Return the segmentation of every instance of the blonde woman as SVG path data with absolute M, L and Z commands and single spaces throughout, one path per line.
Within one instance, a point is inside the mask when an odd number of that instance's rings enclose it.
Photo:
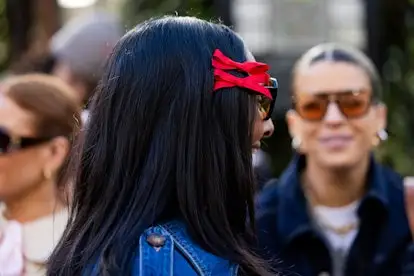
M 372 154 L 373 149 L 386 139 L 386 107 L 381 101 L 381 87 L 378 75 L 371 61 L 359 50 L 339 44 L 328 43 L 316 46 L 304 54 L 295 67 L 293 82 L 293 109 L 287 113 L 287 121 L 292 140 L 292 145 L 297 153 L 277 183 L 271 183 L 258 198 L 258 216 L 259 238 L 264 254 L 282 261 L 275 266 L 302 276 L 328 275 L 343 276 L 371 275 L 376 276 L 399 275 L 411 266 L 403 264 L 408 256 L 414 261 L 411 233 L 404 202 L 403 178 L 395 172 L 378 164 Z

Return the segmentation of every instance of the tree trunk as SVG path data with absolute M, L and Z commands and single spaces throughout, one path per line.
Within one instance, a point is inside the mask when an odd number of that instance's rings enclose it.
M 49 41 L 52 35 L 57 31 L 60 26 L 60 15 L 58 6 L 56 0 L 7 0 L 7 12 L 9 25 L 10 41 L 10 69 L 15 72 L 23 72 L 30 71 L 31 65 L 41 57 L 47 55 L 49 50 Z

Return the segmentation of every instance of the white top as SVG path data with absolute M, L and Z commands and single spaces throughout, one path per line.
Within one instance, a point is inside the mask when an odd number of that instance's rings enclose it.
M 329 244 L 333 261 L 333 266 L 334 276 L 340 276 L 344 274 L 345 264 L 348 253 L 352 244 L 355 239 L 358 232 L 358 227 L 349 231 L 347 234 L 338 234 L 331 228 L 338 228 L 345 227 L 352 224 L 359 226 L 359 219 L 357 214 L 357 210 L 360 202 L 358 201 L 342 207 L 314 206 L 312 211 L 314 222 L 319 226 L 320 230 L 327 240 Z M 329 227 L 325 226 L 329 225 Z
M 22 251 L 24 258 L 24 276 L 41 276 L 46 274 L 45 265 L 49 257 L 62 235 L 68 221 L 69 213 L 67 209 L 63 209 L 63 210 L 38 219 L 34 221 L 22 224 Z M 9 222 L 3 215 L 5 206 L 0 203 L 0 232 L 7 226 Z

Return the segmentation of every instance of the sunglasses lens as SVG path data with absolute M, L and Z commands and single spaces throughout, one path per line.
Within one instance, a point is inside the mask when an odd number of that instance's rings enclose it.
M 270 115 L 272 104 L 272 100 L 269 99 L 269 98 L 262 96 L 258 96 L 258 98 L 259 112 L 262 118 L 262 119 L 266 119 Z
M 10 138 L 8 134 L 2 130 L 0 130 L 0 153 L 4 153 L 7 152 L 8 149 L 10 144 Z
M 262 96 L 258 96 L 259 111 L 261 116 L 263 120 L 267 120 L 270 119 L 274 106 L 277 95 L 278 89 L 278 83 L 276 79 L 274 78 L 269 78 L 268 84 L 267 82 L 265 86 L 268 90 L 269 90 L 272 96 L 272 99 Z
M 327 108 L 327 104 L 326 100 L 316 98 L 314 99 L 310 99 L 303 102 L 298 102 L 296 105 L 296 110 L 301 117 L 308 120 L 321 120 L 323 117 L 325 113 Z
M 336 103 L 341 113 L 347 118 L 356 118 L 365 114 L 369 108 L 371 101 L 370 93 L 364 92 L 359 92 L 347 91 L 331 96 L 327 94 L 321 95 L 302 95 L 295 98 L 295 109 L 301 117 L 307 120 L 322 120 L 326 113 L 329 104 L 332 102 Z
M 345 94 L 338 97 L 338 105 L 343 114 L 348 118 L 353 118 L 358 117 L 364 115 L 367 111 L 370 105 L 370 97 L 368 93 L 348 93 L 350 94 Z

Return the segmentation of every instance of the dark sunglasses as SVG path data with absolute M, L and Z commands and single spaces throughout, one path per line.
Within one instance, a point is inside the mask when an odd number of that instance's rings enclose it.
M 13 151 L 27 148 L 41 144 L 51 140 L 52 138 L 40 138 L 24 137 L 14 136 L 9 134 L 5 129 L 1 128 L 0 129 L 0 154 L 4 154 Z
M 258 102 L 259 106 L 259 110 L 260 116 L 264 119 L 262 120 L 267 120 L 271 118 L 272 113 L 274 109 L 275 102 L 277 97 L 278 89 L 278 83 L 276 78 L 269 78 L 269 81 L 265 86 L 270 92 L 272 96 L 272 100 L 262 95 L 259 95 Z
M 294 97 L 293 102 L 294 108 L 296 111 L 303 119 L 311 121 L 321 121 L 325 116 L 330 103 L 335 103 L 342 114 L 349 119 L 357 118 L 365 115 L 368 111 L 372 103 L 372 93 L 368 90 L 349 90 L 341 92 L 312 94 L 306 93 L 299 93 Z

